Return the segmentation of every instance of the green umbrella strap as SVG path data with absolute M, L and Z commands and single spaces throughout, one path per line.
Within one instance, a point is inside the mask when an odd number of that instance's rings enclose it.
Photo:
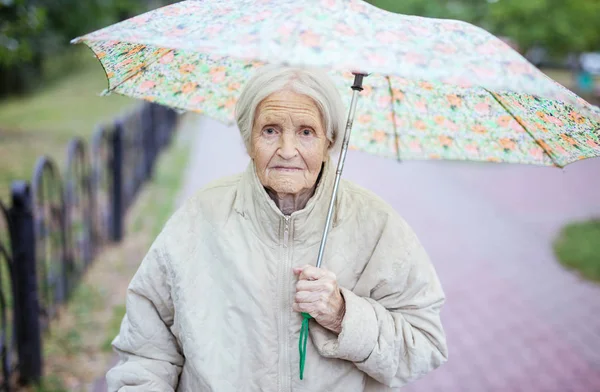
M 299 345 L 299 349 L 300 359 L 299 363 L 300 369 L 300 378 L 302 381 L 303 377 L 305 364 L 306 356 L 307 343 L 309 331 L 309 320 L 313 318 L 310 314 L 306 313 L 302 313 L 303 319 L 300 332 Z

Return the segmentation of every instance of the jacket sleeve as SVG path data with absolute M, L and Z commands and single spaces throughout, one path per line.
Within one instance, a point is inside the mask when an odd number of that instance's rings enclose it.
M 315 331 L 310 335 L 321 356 L 351 361 L 362 371 L 379 382 L 393 388 L 400 387 L 421 377 L 447 361 L 448 354 L 445 336 L 440 317 L 440 311 L 445 299 L 438 277 L 425 251 L 411 228 L 399 217 L 390 217 L 392 221 L 386 224 L 365 269 L 353 290 L 341 289 L 345 301 L 346 311 L 339 337 L 315 323 Z
M 174 311 L 171 298 L 170 279 L 166 254 L 162 248 L 159 235 L 139 267 L 128 288 L 126 302 L 126 314 L 122 322 L 119 334 L 114 340 L 112 344 L 120 359 L 119 363 L 107 373 L 108 392 L 146 391 L 166 392 L 176 390 L 184 359 L 176 338 L 171 331 L 174 315 Z

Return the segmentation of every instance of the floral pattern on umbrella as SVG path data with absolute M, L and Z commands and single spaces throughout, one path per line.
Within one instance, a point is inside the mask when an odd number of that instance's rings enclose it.
M 353 128 L 350 148 L 397 159 L 444 159 L 504 162 L 562 166 L 577 160 L 600 155 L 600 110 L 548 78 L 493 36 L 465 23 L 390 14 L 357 0 L 311 0 L 306 3 L 315 3 L 314 9 L 288 0 L 281 0 L 274 9 L 270 0 L 231 0 L 255 8 L 257 12 L 240 11 L 227 3 L 208 12 L 202 1 L 184 1 L 131 19 L 81 38 L 94 52 L 105 68 L 111 91 L 185 110 L 200 112 L 228 123 L 233 123 L 235 103 L 242 85 L 263 62 L 258 59 L 278 50 L 284 59 L 290 45 L 297 48 L 289 62 L 329 67 L 332 60 L 328 54 L 349 51 L 330 72 L 345 100 L 349 102 L 352 73 L 338 69 L 367 63 L 378 71 L 366 77 Z M 282 21 L 267 37 L 260 27 L 267 20 L 279 21 L 276 14 L 283 10 L 295 16 Z M 347 50 L 359 35 L 376 38 L 359 51 Z M 309 30 L 298 27 L 297 21 L 316 19 Z M 334 31 L 339 40 L 325 40 L 329 30 Z M 523 92 L 531 89 L 540 92 L 534 95 Z M 494 91 L 500 80 L 503 88 Z M 236 57 L 223 56 L 230 52 L 235 53 Z M 226 27 L 235 22 L 236 29 Z

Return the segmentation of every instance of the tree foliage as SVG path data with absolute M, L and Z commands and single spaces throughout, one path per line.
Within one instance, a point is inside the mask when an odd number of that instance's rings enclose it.
M 44 59 L 50 56 L 60 56 L 63 49 L 67 47 L 71 39 L 144 11 L 150 7 L 157 7 L 167 2 L 155 0 L 151 3 L 147 0 L 0 0 L 0 96 L 10 93 L 24 92 L 31 86 L 36 85 L 36 81 L 42 78 Z

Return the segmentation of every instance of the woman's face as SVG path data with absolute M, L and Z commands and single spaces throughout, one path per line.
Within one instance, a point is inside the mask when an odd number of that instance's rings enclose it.
M 250 156 L 254 160 L 258 176 L 263 186 L 279 194 L 296 194 L 310 190 L 315 186 L 322 164 L 328 157 L 329 142 L 326 136 L 320 112 L 313 100 L 307 96 L 288 91 L 281 91 L 272 94 L 263 100 L 257 108 L 252 131 Z

